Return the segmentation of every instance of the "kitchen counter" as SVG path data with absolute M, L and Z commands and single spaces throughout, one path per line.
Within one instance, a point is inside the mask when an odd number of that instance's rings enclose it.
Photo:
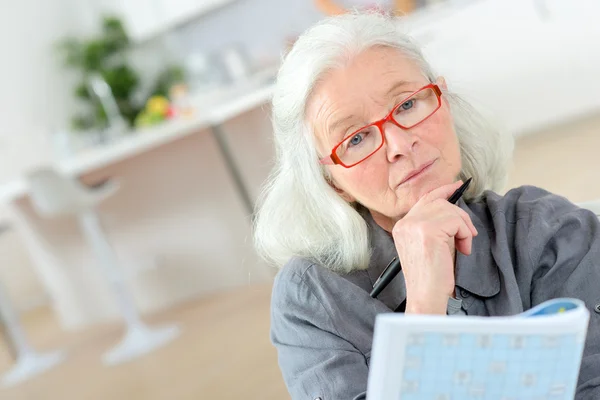
M 60 172 L 72 176 L 82 175 L 137 155 L 210 127 L 216 127 L 230 119 L 270 102 L 275 85 L 262 74 L 255 79 L 238 85 L 222 89 L 215 97 L 222 100 L 210 106 L 198 107 L 195 102 L 191 102 L 196 110 L 192 117 L 169 120 L 159 125 L 144 129 L 133 131 L 105 145 L 97 146 L 83 150 L 79 154 L 59 161 L 55 166 Z M 27 195 L 28 188 L 24 177 L 19 177 L 0 186 L 0 203 L 6 203 Z

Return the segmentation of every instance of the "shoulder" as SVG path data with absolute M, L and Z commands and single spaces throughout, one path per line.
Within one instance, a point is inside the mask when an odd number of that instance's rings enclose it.
M 370 279 L 364 270 L 355 271 L 347 274 L 340 274 L 303 258 L 292 258 L 278 273 L 274 282 L 271 303 L 271 309 L 272 319 L 292 313 L 297 318 L 313 321 L 315 325 L 326 324 L 341 324 L 339 317 L 353 315 L 373 306 L 367 290 L 371 288 Z
M 598 228 L 598 219 L 594 213 L 589 210 L 581 208 L 564 197 L 534 186 L 523 186 L 512 189 L 503 195 L 488 191 L 484 193 L 480 201 L 469 205 L 473 212 L 485 221 L 489 231 L 494 230 L 498 235 L 498 230 L 505 229 L 508 237 L 512 238 L 518 247 L 526 247 L 535 260 L 549 242 L 555 243 L 556 248 L 571 248 L 573 237 L 581 237 L 580 244 L 583 245 L 598 236 L 594 233 Z
M 469 206 L 475 210 L 486 213 L 493 218 L 501 215 L 508 222 L 514 222 L 521 221 L 527 224 L 542 219 L 546 222 L 559 219 L 562 216 L 581 209 L 564 197 L 552 193 L 544 189 L 538 187 L 526 185 L 511 189 L 503 195 L 490 191 L 485 192 L 480 200 Z
M 314 307 L 315 302 L 319 302 L 318 294 L 319 290 L 318 284 L 327 282 L 335 278 L 335 273 L 304 258 L 292 257 L 279 271 L 274 280 L 272 292 L 271 305 L 271 309 L 294 306 L 294 308 L 303 307 L 301 308 Z
M 279 297 L 298 287 L 309 287 L 314 286 L 316 281 L 321 277 L 333 274 L 332 272 L 314 263 L 307 259 L 298 257 L 293 257 L 279 270 L 274 279 L 273 292 L 273 296 Z
M 539 187 L 531 186 L 522 186 L 509 190 L 503 197 L 503 202 L 508 205 L 512 205 L 520 211 L 532 213 L 535 212 L 565 212 L 572 211 L 578 208 L 565 197 L 557 195 Z
M 339 291 L 341 287 L 350 284 L 349 278 L 354 274 L 352 273 L 347 276 L 343 276 L 337 273 L 315 263 L 305 258 L 293 257 L 280 269 L 275 278 L 273 286 L 272 299 L 272 306 L 276 306 L 282 303 L 298 302 L 302 303 L 308 300 L 328 301 L 326 299 Z
M 528 252 L 540 251 L 541 247 L 553 238 L 567 238 L 583 226 L 593 227 L 598 224 L 598 219 L 591 211 L 583 209 L 574 204 L 564 197 L 534 186 L 522 186 L 510 190 L 503 195 L 490 191 L 485 191 L 481 198 L 467 205 L 476 227 L 485 229 L 498 240 L 514 243 L 518 248 L 526 247 Z M 566 239 L 560 241 L 566 243 Z

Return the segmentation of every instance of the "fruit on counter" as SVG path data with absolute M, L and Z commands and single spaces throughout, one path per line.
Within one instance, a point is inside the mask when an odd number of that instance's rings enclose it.
M 134 123 L 136 127 L 148 127 L 160 123 L 166 119 L 174 117 L 175 115 L 173 108 L 167 98 L 163 96 L 152 96 L 147 101 L 144 109 L 137 116 Z
M 145 110 L 152 114 L 158 114 L 166 116 L 169 108 L 169 101 L 166 97 L 162 96 L 152 96 L 147 101 Z
M 152 114 L 145 111 L 142 111 L 136 118 L 134 122 L 135 126 L 139 128 L 144 127 L 148 127 L 160 123 L 166 119 L 162 115 L 158 114 Z
M 167 111 L 166 116 L 169 119 L 173 118 L 178 115 L 177 114 L 176 110 L 173 106 L 169 106 Z
M 169 91 L 169 98 L 161 95 L 155 95 L 150 97 L 147 101 L 143 110 L 137 116 L 134 122 L 135 126 L 139 128 L 144 127 L 148 127 L 162 122 L 167 119 L 172 119 L 177 117 L 182 118 L 191 118 L 194 114 L 194 110 L 190 103 L 187 86 L 184 84 L 174 84 Z

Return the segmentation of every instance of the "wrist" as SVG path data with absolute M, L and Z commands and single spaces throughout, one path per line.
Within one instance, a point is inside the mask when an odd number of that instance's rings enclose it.
M 448 303 L 448 296 L 444 295 L 443 297 L 433 298 L 429 298 L 423 301 L 415 300 L 410 301 L 411 297 L 407 297 L 407 304 L 405 312 L 407 314 L 437 315 L 446 315 Z

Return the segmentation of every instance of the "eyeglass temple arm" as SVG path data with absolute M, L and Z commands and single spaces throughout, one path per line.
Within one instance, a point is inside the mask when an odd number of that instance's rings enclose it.
M 327 156 L 329 157 L 325 157 L 319 160 L 319 163 L 322 165 L 334 165 L 335 163 L 332 158 L 331 156 Z

